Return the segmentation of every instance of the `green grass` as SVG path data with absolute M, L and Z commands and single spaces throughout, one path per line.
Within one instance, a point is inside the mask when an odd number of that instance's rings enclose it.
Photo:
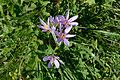
M 42 0 L 0 0 L 0 80 L 21 80 L 19 79 L 26 80 L 120 80 L 120 0 L 50 0 L 46 1 Z M 65 15 L 68 8 L 70 11 L 70 17 L 75 15 L 79 15 L 79 17 L 76 21 L 80 24 L 73 28 L 71 32 L 72 33 L 76 34 L 76 37 L 69 39 L 71 45 L 68 47 L 62 44 L 61 46 L 55 49 L 55 43 L 53 39 L 51 34 L 47 33 L 43 33 L 36 25 L 40 25 L 39 18 L 41 18 L 46 21 L 49 16 Z M 53 67 L 50 69 L 47 68 L 47 62 L 43 62 L 42 58 L 47 55 L 51 55 L 51 53 L 55 54 L 61 58 L 65 65 L 61 65 L 59 69 Z

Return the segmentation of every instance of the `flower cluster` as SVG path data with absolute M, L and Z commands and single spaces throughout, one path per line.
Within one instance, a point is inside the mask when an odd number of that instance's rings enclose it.
M 72 28 L 73 26 L 77 26 L 79 24 L 77 22 L 73 22 L 78 18 L 78 15 L 74 16 L 70 18 L 69 17 L 69 11 L 67 11 L 66 16 L 60 15 L 54 17 L 50 16 L 47 21 L 47 23 L 45 23 L 41 18 L 40 21 L 42 25 L 38 26 L 41 30 L 42 28 L 42 32 L 50 32 L 52 35 L 55 41 L 58 45 L 62 42 L 65 42 L 63 43 L 67 46 L 69 46 L 69 43 L 68 38 L 76 36 L 72 34 L 68 34 Z M 49 61 L 48 66 L 48 68 L 51 68 L 52 64 L 55 64 L 56 68 L 59 68 L 61 62 L 61 64 L 64 64 L 60 59 L 58 56 L 45 56 L 43 59 L 43 61 Z
M 69 10 L 66 14 L 66 16 L 60 15 L 59 15 L 55 17 L 50 16 L 48 19 L 47 23 L 45 23 L 41 18 L 40 21 L 42 25 L 38 26 L 38 27 L 42 29 L 43 33 L 44 32 L 50 31 L 51 33 L 56 35 L 57 39 L 56 41 L 59 43 L 62 42 L 64 42 L 65 45 L 69 46 L 69 43 L 68 38 L 76 36 L 74 35 L 68 34 L 72 28 L 72 26 L 76 26 L 79 24 L 76 22 L 72 22 L 75 21 L 78 17 L 78 15 L 74 16 L 69 19 Z

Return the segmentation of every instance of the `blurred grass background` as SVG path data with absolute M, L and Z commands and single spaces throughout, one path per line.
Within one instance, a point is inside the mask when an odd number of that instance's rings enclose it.
M 0 80 L 120 80 L 120 0 L 45 0 L 0 0 Z M 40 25 L 39 18 L 41 18 L 46 21 L 49 16 L 64 15 L 68 8 L 70 11 L 70 17 L 75 15 L 79 15 L 77 21 L 80 25 L 73 28 L 71 33 L 78 35 L 74 38 L 70 39 L 70 43 L 71 43 L 70 47 L 65 47 L 67 46 L 62 45 L 56 50 L 54 50 L 55 46 L 52 36 L 48 33 L 43 33 L 36 25 Z M 65 65 L 61 65 L 59 69 L 54 68 L 50 69 L 47 68 L 47 63 L 42 61 L 42 58 L 47 55 L 54 53 L 64 61 Z

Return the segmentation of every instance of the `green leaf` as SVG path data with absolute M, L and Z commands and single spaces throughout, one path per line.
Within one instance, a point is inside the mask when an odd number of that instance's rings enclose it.
M 0 10 L 2 17 L 4 15 L 2 5 L 0 5 Z
M 117 0 L 105 0 L 106 3 L 115 2 Z
M 44 7 L 45 6 L 49 3 L 51 2 L 49 1 L 41 1 L 41 3 Z
M 108 36 L 116 36 L 120 37 L 120 34 L 111 32 L 105 31 L 101 31 L 103 30 L 99 31 L 96 31 L 102 33 Z
M 87 0 L 86 2 L 90 5 L 95 4 L 95 0 Z

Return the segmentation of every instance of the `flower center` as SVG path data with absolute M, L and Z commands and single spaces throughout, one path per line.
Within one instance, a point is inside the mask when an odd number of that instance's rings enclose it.
M 70 24 L 66 19 L 64 22 L 65 27 L 67 25 L 71 25 Z
M 48 29 L 48 25 L 45 25 L 44 27 L 47 31 Z
M 62 35 L 60 36 L 63 40 L 65 38 L 65 34 L 63 32 Z

